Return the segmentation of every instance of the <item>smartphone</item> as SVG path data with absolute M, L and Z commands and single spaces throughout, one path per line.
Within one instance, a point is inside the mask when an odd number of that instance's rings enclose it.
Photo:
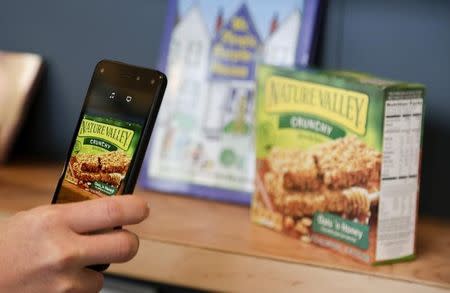
M 161 72 L 114 61 L 102 60 L 96 65 L 78 121 L 72 138 L 62 174 L 59 180 L 51 204 L 75 202 L 132 193 L 134 189 L 140 169 L 162 100 L 167 83 L 167 77 Z M 90 267 L 98 271 L 105 270 L 109 265 L 97 265 Z

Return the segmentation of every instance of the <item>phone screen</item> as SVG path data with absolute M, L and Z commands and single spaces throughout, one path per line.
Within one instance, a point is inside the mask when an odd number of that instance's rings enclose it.
M 152 106 L 157 95 L 158 87 L 158 82 L 163 76 L 142 73 L 143 77 L 133 74 L 121 75 L 121 70 L 111 66 L 97 67 L 91 82 L 72 144 L 68 159 L 54 199 L 55 203 L 73 202 L 122 194 L 128 178 L 130 167 L 133 163 Z

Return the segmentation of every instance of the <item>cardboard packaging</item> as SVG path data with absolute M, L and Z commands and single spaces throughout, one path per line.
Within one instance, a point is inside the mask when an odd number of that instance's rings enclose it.
M 423 115 L 423 101 L 425 90 L 423 85 L 383 79 L 367 74 L 338 71 L 305 71 L 262 65 L 257 70 L 256 130 L 256 186 L 252 201 L 251 214 L 252 221 L 297 238 L 302 241 L 329 248 L 352 257 L 365 263 L 380 263 L 412 259 L 414 255 L 419 182 Z
M 273 65 L 291 66 L 298 65 L 307 66 L 313 58 L 322 0 L 236 1 L 218 1 L 202 0 L 188 1 L 168 0 L 164 33 L 161 43 L 161 51 L 158 68 L 167 74 L 169 81 L 147 153 L 147 159 L 142 169 L 140 184 L 147 188 L 168 193 L 177 193 L 190 196 L 249 205 L 254 189 L 254 167 L 255 163 L 254 138 L 255 69 L 258 59 Z M 278 15 L 283 16 L 282 21 L 278 21 Z

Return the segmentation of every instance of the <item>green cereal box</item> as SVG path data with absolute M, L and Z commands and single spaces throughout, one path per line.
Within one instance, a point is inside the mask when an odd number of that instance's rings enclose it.
M 260 65 L 257 72 L 256 129 L 256 150 L 257 154 L 256 187 L 252 202 L 251 215 L 252 221 L 297 238 L 302 241 L 333 249 L 365 263 L 379 263 L 411 259 L 414 255 L 421 150 L 424 86 L 420 84 L 408 83 L 378 78 L 367 74 L 339 71 L 306 71 Z

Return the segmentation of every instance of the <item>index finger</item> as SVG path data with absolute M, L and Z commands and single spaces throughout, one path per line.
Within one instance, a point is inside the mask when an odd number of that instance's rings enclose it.
M 78 233 L 85 233 L 126 225 L 137 224 L 149 216 L 149 208 L 146 200 L 138 196 L 114 196 L 114 197 L 91 200 L 76 203 L 64 204 L 64 218 L 71 229 Z

